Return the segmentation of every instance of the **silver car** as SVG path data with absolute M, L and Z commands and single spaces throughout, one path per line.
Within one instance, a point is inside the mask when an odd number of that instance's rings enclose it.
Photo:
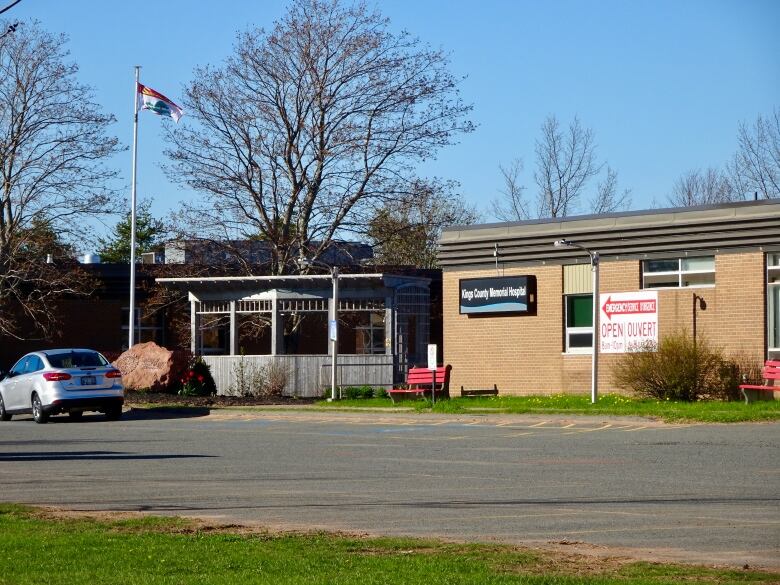
M 120 371 L 115 368 L 97 351 L 86 349 L 55 349 L 29 353 L 20 359 L 9 372 L 0 374 L 0 420 L 7 421 L 15 414 L 32 413 L 35 423 L 46 423 L 51 415 L 66 413 L 73 419 L 80 419 L 85 410 L 103 412 L 110 421 L 121 417 L 124 400 L 124 390 Z

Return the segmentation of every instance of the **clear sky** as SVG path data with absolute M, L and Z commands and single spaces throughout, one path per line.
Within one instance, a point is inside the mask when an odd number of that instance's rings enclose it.
M 464 196 L 487 214 L 489 200 L 497 196 L 502 183 L 498 165 L 519 157 L 526 161 L 524 183 L 533 191 L 534 142 L 545 117 L 554 113 L 564 123 L 575 115 L 595 132 L 599 157 L 618 171 L 620 185 L 633 191 L 632 209 L 644 209 L 664 200 L 676 178 L 688 169 L 723 165 L 735 150 L 738 122 L 750 121 L 780 105 L 780 0 L 593 0 L 589 2 L 569 0 L 388 0 L 374 4 L 390 19 L 393 30 L 406 29 L 426 42 L 451 53 L 451 71 L 464 77 L 461 96 L 475 106 L 472 117 L 479 128 L 446 150 L 419 172 L 459 181 Z M 178 102 L 195 66 L 219 63 L 232 52 L 236 32 L 255 25 L 268 29 L 285 12 L 285 0 L 168 1 L 155 3 L 88 0 L 24 0 L 4 15 L 10 19 L 37 18 L 46 30 L 68 34 L 71 56 L 80 66 L 80 80 L 94 87 L 97 101 L 118 118 L 113 132 L 129 147 L 132 140 L 133 65 L 142 65 L 141 81 Z M 164 144 L 160 135 L 160 118 L 142 111 L 139 132 L 139 196 L 154 198 L 153 213 L 162 216 L 192 194 L 169 182 L 160 169 Z M 113 161 L 123 174 L 129 201 L 131 160 L 129 149 Z

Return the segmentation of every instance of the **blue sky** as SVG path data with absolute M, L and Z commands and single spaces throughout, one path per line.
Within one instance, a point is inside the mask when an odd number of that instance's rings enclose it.
M 503 187 L 498 165 L 519 157 L 525 161 L 524 183 L 533 191 L 534 142 L 545 117 L 552 113 L 565 123 L 575 115 L 595 132 L 599 157 L 618 171 L 620 185 L 633 191 L 632 209 L 644 209 L 664 200 L 677 176 L 692 168 L 721 165 L 735 152 L 737 127 L 780 104 L 780 0 L 644 1 L 500 1 L 393 0 L 374 4 L 390 19 L 393 30 L 405 29 L 451 54 L 451 70 L 464 77 L 461 96 L 475 106 L 472 117 L 479 128 L 420 169 L 421 173 L 459 181 L 465 198 L 487 213 L 487 204 Z M 5 15 L 10 19 L 37 18 L 46 30 L 68 34 L 71 56 L 80 66 L 80 80 L 94 87 L 97 101 L 118 118 L 113 132 L 128 146 L 132 139 L 133 65 L 142 65 L 141 81 L 177 102 L 196 65 L 218 64 L 232 52 L 236 32 L 255 25 L 268 28 L 284 13 L 286 2 L 278 0 L 199 2 L 175 0 L 153 4 L 75 0 L 24 0 Z M 139 144 L 139 196 L 154 198 L 153 212 L 160 217 L 194 194 L 170 183 L 159 168 L 164 147 L 160 134 L 160 119 L 142 111 Z M 130 150 L 112 161 L 123 173 L 129 200 Z

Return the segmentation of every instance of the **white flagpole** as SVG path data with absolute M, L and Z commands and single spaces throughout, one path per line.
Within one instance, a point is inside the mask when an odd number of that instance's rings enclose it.
M 140 66 L 135 66 L 135 81 L 133 94 L 134 110 L 133 148 L 132 157 L 131 210 L 131 230 L 130 253 L 130 294 L 128 323 L 129 327 L 129 343 L 128 348 L 132 348 L 135 341 L 135 284 L 136 220 L 136 190 L 137 156 L 138 114 L 138 86 L 139 82 Z

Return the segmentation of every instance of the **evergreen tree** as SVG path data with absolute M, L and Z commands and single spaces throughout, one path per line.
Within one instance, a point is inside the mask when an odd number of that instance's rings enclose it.
M 139 260 L 142 253 L 155 251 L 164 241 L 165 231 L 164 223 L 151 215 L 149 201 L 144 201 L 138 206 L 136 218 L 136 259 Z M 127 212 L 124 218 L 117 223 L 110 238 L 98 238 L 98 252 L 103 262 L 116 263 L 130 263 L 131 212 Z

